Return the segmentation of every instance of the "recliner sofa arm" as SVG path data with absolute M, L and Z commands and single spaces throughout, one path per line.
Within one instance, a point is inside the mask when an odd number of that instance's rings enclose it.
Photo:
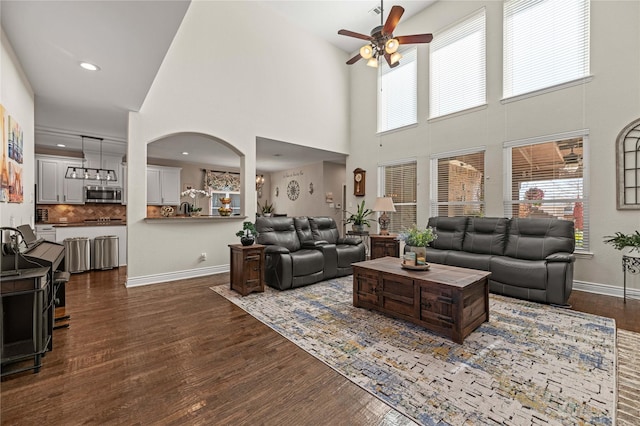
M 307 240 L 302 243 L 302 247 L 308 249 L 312 249 L 319 248 L 323 246 L 328 244 L 328 242 L 323 240 L 316 241 L 314 240 Z
M 357 245 L 362 244 L 362 240 L 358 238 L 348 237 L 344 238 L 339 238 L 337 242 L 339 244 L 353 245 Z
M 571 263 L 575 261 L 575 257 L 573 254 L 569 253 L 561 252 L 557 252 L 559 253 L 554 253 L 546 257 L 545 260 L 548 262 L 560 262 Z
M 265 250 L 265 254 L 289 254 L 290 250 L 282 246 L 272 245 L 266 245 Z

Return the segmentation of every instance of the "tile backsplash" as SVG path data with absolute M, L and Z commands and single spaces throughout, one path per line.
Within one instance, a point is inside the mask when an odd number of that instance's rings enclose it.
M 52 205 L 38 204 L 37 208 L 46 210 L 48 218 L 48 223 L 59 223 L 65 221 L 69 223 L 82 222 L 85 220 L 97 219 L 103 217 L 126 220 L 126 206 L 118 204 L 92 204 L 78 205 L 60 204 Z

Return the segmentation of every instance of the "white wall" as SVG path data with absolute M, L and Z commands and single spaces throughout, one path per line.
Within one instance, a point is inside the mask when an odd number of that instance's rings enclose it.
M 348 154 L 348 71 L 344 64 L 348 55 L 318 38 L 302 32 L 267 7 L 255 2 L 215 2 L 193 1 L 140 111 L 129 116 L 128 170 L 129 174 L 127 219 L 130 258 L 128 262 L 128 286 L 220 271 L 228 268 L 229 256 L 227 244 L 238 242 L 235 232 L 241 228 L 241 219 L 201 223 L 158 224 L 145 222 L 145 184 L 146 144 L 164 136 L 181 132 L 196 132 L 210 135 L 226 142 L 243 156 L 241 163 L 244 186 L 243 202 L 248 213 L 256 203 L 255 180 L 255 153 L 256 135 Z M 208 252 L 208 261 L 198 263 L 201 252 Z
M 418 161 L 418 221 L 424 226 L 429 216 L 429 158 L 431 154 L 472 147 L 486 146 L 486 199 L 488 216 L 503 216 L 502 197 L 503 186 L 502 143 L 508 141 L 589 128 L 589 156 L 591 160 L 587 174 L 589 179 L 591 251 L 593 256 L 580 257 L 575 264 L 575 276 L 578 286 L 589 287 L 591 283 L 622 287 L 621 253 L 602 243 L 602 237 L 618 231 L 629 232 L 640 228 L 640 211 L 616 211 L 615 186 L 615 139 L 621 129 L 640 115 L 640 27 L 636 24 L 640 19 L 640 1 L 591 1 L 591 62 L 592 82 L 502 105 L 500 101 L 502 93 L 502 2 L 486 1 L 440 1 L 414 17 L 400 23 L 395 34 L 409 34 L 431 32 L 437 37 L 437 32 L 484 6 L 487 11 L 487 48 L 488 104 L 486 108 L 452 117 L 428 121 L 428 45 L 418 45 L 419 91 L 418 126 L 376 137 L 376 71 L 360 64 L 351 68 L 351 154 L 347 163 L 347 171 L 360 167 L 367 170 L 367 205 L 373 205 L 376 192 L 376 168 L 378 164 L 398 159 L 415 157 Z M 347 208 L 352 207 L 357 200 L 351 195 Z M 350 179 L 348 193 L 352 195 L 353 187 Z M 622 294 L 617 287 L 611 293 Z
M 24 133 L 24 137 L 22 173 L 24 197 L 24 203 L 0 203 L 0 226 L 17 226 L 23 224 L 34 225 L 34 211 L 35 195 L 34 191 L 35 177 L 34 142 L 34 93 L 10 44 L 3 30 L 1 36 L 0 69 L 0 102 L 4 107 L 7 115 L 11 115 L 20 125 Z M 3 145 L 7 143 L 6 136 L 0 140 Z

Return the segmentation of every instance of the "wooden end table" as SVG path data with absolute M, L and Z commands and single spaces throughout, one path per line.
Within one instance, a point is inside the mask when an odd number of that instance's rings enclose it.
M 374 234 L 370 234 L 371 254 L 371 260 L 375 259 L 388 256 L 395 257 L 399 257 L 399 240 L 397 240 L 397 235 L 393 234 L 386 235 Z
M 228 246 L 230 247 L 230 288 L 238 292 L 243 296 L 245 296 L 252 292 L 264 292 L 265 258 L 265 245 L 255 244 L 248 246 L 244 246 L 240 244 L 233 244 Z

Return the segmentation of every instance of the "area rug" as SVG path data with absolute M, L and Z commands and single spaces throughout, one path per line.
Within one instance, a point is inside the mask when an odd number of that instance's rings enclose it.
M 613 320 L 560 308 L 493 295 L 490 299 L 490 321 L 483 324 L 460 345 L 416 325 L 352 306 L 352 277 L 345 277 L 283 292 L 268 288 L 262 293 L 254 293 L 244 297 L 224 286 L 217 286 L 212 289 L 349 379 L 416 422 L 427 425 L 499 424 L 522 425 L 540 424 L 615 424 L 616 379 L 615 324 Z

